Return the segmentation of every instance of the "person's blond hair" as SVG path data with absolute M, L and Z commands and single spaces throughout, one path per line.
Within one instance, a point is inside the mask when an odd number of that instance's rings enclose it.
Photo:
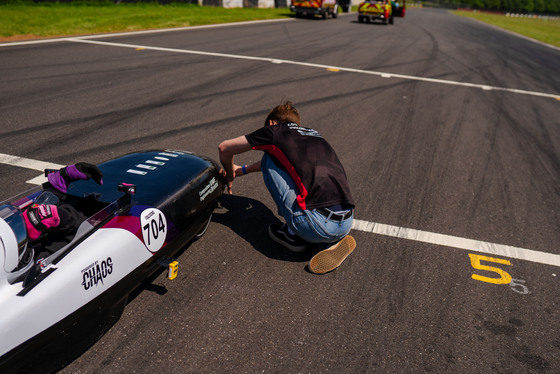
M 300 125 L 300 118 L 298 110 L 294 107 L 290 101 L 288 101 L 283 104 L 274 107 L 271 111 L 267 116 L 265 122 L 265 127 L 270 125 L 270 121 L 273 120 L 279 123 L 295 123 Z

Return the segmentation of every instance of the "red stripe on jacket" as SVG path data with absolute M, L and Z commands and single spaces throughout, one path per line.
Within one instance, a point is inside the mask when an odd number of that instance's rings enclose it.
M 299 206 L 302 210 L 306 210 L 306 204 L 305 200 L 308 195 L 308 192 L 303 183 L 300 177 L 297 173 L 294 167 L 282 151 L 282 150 L 273 145 L 265 145 L 253 147 L 254 150 L 260 150 L 265 151 L 276 158 L 282 165 L 288 173 L 293 180 L 297 187 L 300 193 L 297 197 L 297 201 Z

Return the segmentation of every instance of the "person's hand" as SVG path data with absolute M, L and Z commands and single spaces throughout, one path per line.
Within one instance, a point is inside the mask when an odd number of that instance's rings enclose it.
M 67 173 L 66 176 L 72 180 L 87 180 L 92 179 L 98 184 L 103 185 L 103 177 L 102 173 L 99 168 L 95 165 L 87 163 L 81 162 L 76 164 L 68 166 L 65 168 L 61 169 L 61 174 Z
M 92 179 L 97 183 L 101 185 L 103 184 L 103 176 L 101 171 L 96 165 L 82 162 L 67 166 L 54 173 L 48 174 L 48 181 L 52 186 L 61 192 L 66 193 L 70 183 L 75 180 L 87 180 Z
M 226 170 L 222 168 L 219 171 L 220 176 L 222 177 L 227 190 L 228 195 L 229 194 L 232 194 L 232 186 L 235 175 L 234 176 L 230 178 Z
M 233 181 L 235 178 L 235 173 L 231 174 L 227 174 L 226 177 L 226 185 L 228 194 L 232 195 L 233 194 L 232 189 Z
M 222 168 L 222 169 L 219 170 L 220 177 L 222 178 L 228 194 L 232 194 L 232 188 L 231 190 L 232 183 L 233 182 L 229 180 L 226 170 Z
M 236 177 L 244 175 L 243 171 L 243 167 L 238 165 L 233 164 L 234 169 L 234 173 Z
M 42 205 L 33 205 L 25 211 L 23 215 L 29 239 L 33 241 L 37 240 L 45 232 L 60 225 L 61 219 L 56 205 Z

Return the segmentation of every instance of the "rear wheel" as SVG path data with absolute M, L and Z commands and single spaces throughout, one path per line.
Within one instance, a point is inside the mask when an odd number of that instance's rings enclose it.
M 213 215 L 210 215 L 207 221 L 203 226 L 201 230 L 195 235 L 194 240 L 197 240 L 201 238 L 206 232 L 209 226 L 212 216 Z

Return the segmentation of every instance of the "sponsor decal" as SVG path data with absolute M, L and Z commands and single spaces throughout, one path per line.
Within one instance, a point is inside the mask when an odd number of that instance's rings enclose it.
M 104 284 L 104 279 L 108 276 L 113 272 L 113 262 L 111 257 L 107 257 L 107 259 L 100 262 L 96 261 L 84 269 L 82 271 L 82 285 L 86 291 L 90 289 L 95 286 L 102 285 Z
M 213 177 L 207 185 L 200 191 L 199 192 L 200 201 L 202 201 L 209 195 L 216 190 L 217 186 L 218 188 L 218 183 L 215 177 Z
M 128 171 L 127 169 L 127 173 L 142 175 L 146 175 L 148 173 L 144 171 L 141 171 L 133 169 L 129 169 Z
M 165 162 L 152 160 L 146 160 L 145 163 L 148 164 L 156 165 L 161 166 L 165 165 Z
M 178 154 L 171 153 L 167 152 L 160 152 L 159 155 L 173 157 L 178 157 Z
M 140 215 L 143 239 L 145 245 L 150 252 L 156 252 L 163 247 L 167 234 L 167 223 L 165 215 L 159 210 L 155 208 L 150 208 L 143 211 Z
M 313 129 L 302 127 L 294 123 L 293 123 L 288 124 L 288 125 L 290 129 L 298 131 L 299 134 L 303 136 L 321 137 L 320 133 L 317 131 Z
M 157 168 L 158 167 L 148 165 L 140 164 L 136 165 L 137 168 L 152 170 L 156 170 Z

